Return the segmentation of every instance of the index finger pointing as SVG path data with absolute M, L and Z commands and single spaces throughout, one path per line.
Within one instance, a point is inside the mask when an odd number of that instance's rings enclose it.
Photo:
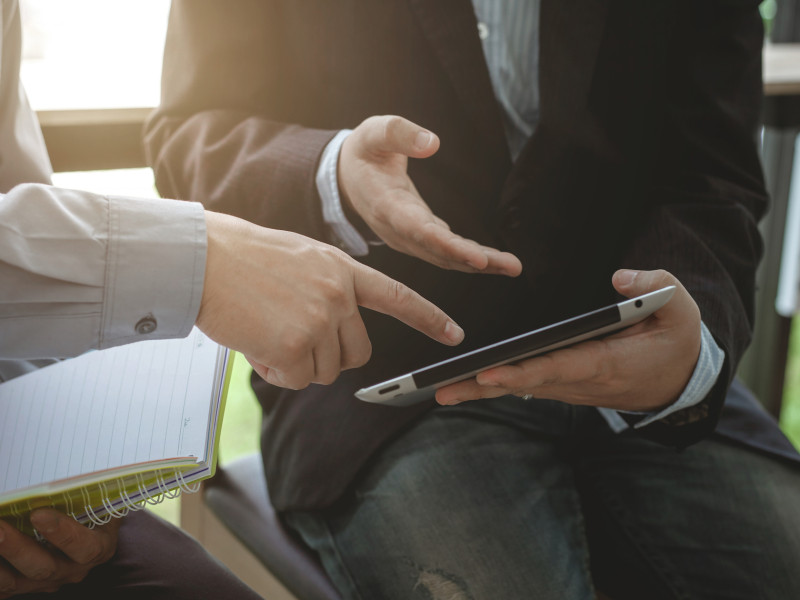
M 359 305 L 391 316 L 421 332 L 435 340 L 448 345 L 458 345 L 464 338 L 464 331 L 448 316 L 439 308 L 403 284 L 394 280 L 383 274 L 363 265 L 357 263 L 354 273 L 354 285 L 356 298 Z

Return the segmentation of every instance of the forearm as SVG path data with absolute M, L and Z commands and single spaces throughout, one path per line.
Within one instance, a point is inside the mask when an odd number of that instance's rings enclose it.
M 188 334 L 196 318 L 202 294 L 206 254 L 206 235 L 204 213 L 199 205 L 181 202 L 110 197 L 40 185 L 21 185 L 0 198 L 0 276 L 0 359 L 26 359 L 73 356 L 93 348 L 103 348 L 146 339 L 180 337 Z

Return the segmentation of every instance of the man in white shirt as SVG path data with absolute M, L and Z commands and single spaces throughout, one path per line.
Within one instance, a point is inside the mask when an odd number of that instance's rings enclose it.
M 439 309 L 401 284 L 354 261 L 338 249 L 292 233 L 265 229 L 226 215 L 205 211 L 199 203 L 112 197 L 49 187 L 51 171 L 40 130 L 19 81 L 21 32 L 17 0 L 2 0 L 0 15 L 0 307 L 0 382 L 59 358 L 141 340 L 186 336 L 195 324 L 216 341 L 244 353 L 261 377 L 277 385 L 298 388 L 335 381 L 341 371 L 363 364 L 370 356 L 370 343 L 357 306 L 364 306 L 390 314 L 449 345 L 462 340 L 463 331 Z M 144 512 L 91 530 L 50 509 L 33 513 L 31 521 L 50 545 L 40 544 L 0 521 L 0 597 L 55 591 L 65 584 L 64 597 L 146 596 L 150 598 L 256 597 L 184 535 Z

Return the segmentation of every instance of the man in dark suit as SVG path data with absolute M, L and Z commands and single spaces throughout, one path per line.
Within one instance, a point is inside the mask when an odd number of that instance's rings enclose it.
M 433 300 L 465 327 L 468 337 L 458 352 L 608 303 L 674 282 L 679 288 L 674 300 L 651 320 L 618 336 L 487 373 L 439 392 L 438 401 L 401 409 L 369 405 L 352 398 L 356 389 L 451 355 L 375 314 L 364 315 L 374 346 L 370 364 L 344 374 L 334 385 L 283 392 L 254 380 L 265 415 L 262 448 L 272 501 L 317 551 L 341 593 L 347 598 L 591 598 L 594 585 L 619 598 L 736 597 L 786 598 L 800 594 L 794 568 L 800 555 L 800 477 L 793 448 L 733 376 L 751 334 L 754 273 L 761 249 L 756 223 L 767 203 L 755 142 L 760 102 L 761 25 L 756 2 L 712 0 L 701 2 L 516 2 L 387 0 L 323 3 L 306 0 L 223 3 L 174 0 L 166 49 L 162 105 L 147 127 L 147 146 L 163 195 L 209 201 L 211 207 L 272 227 L 285 228 L 337 243 Z

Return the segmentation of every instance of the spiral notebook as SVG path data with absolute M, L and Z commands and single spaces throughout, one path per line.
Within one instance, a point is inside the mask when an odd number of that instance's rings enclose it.
M 217 444 L 229 379 L 229 352 L 196 329 L 185 339 L 148 341 L 90 353 L 52 365 L 0 384 L 0 517 L 15 523 L 22 530 L 33 534 L 27 515 L 36 507 L 53 506 L 92 527 L 184 491 L 196 491 L 200 481 L 213 475 L 216 466 Z

